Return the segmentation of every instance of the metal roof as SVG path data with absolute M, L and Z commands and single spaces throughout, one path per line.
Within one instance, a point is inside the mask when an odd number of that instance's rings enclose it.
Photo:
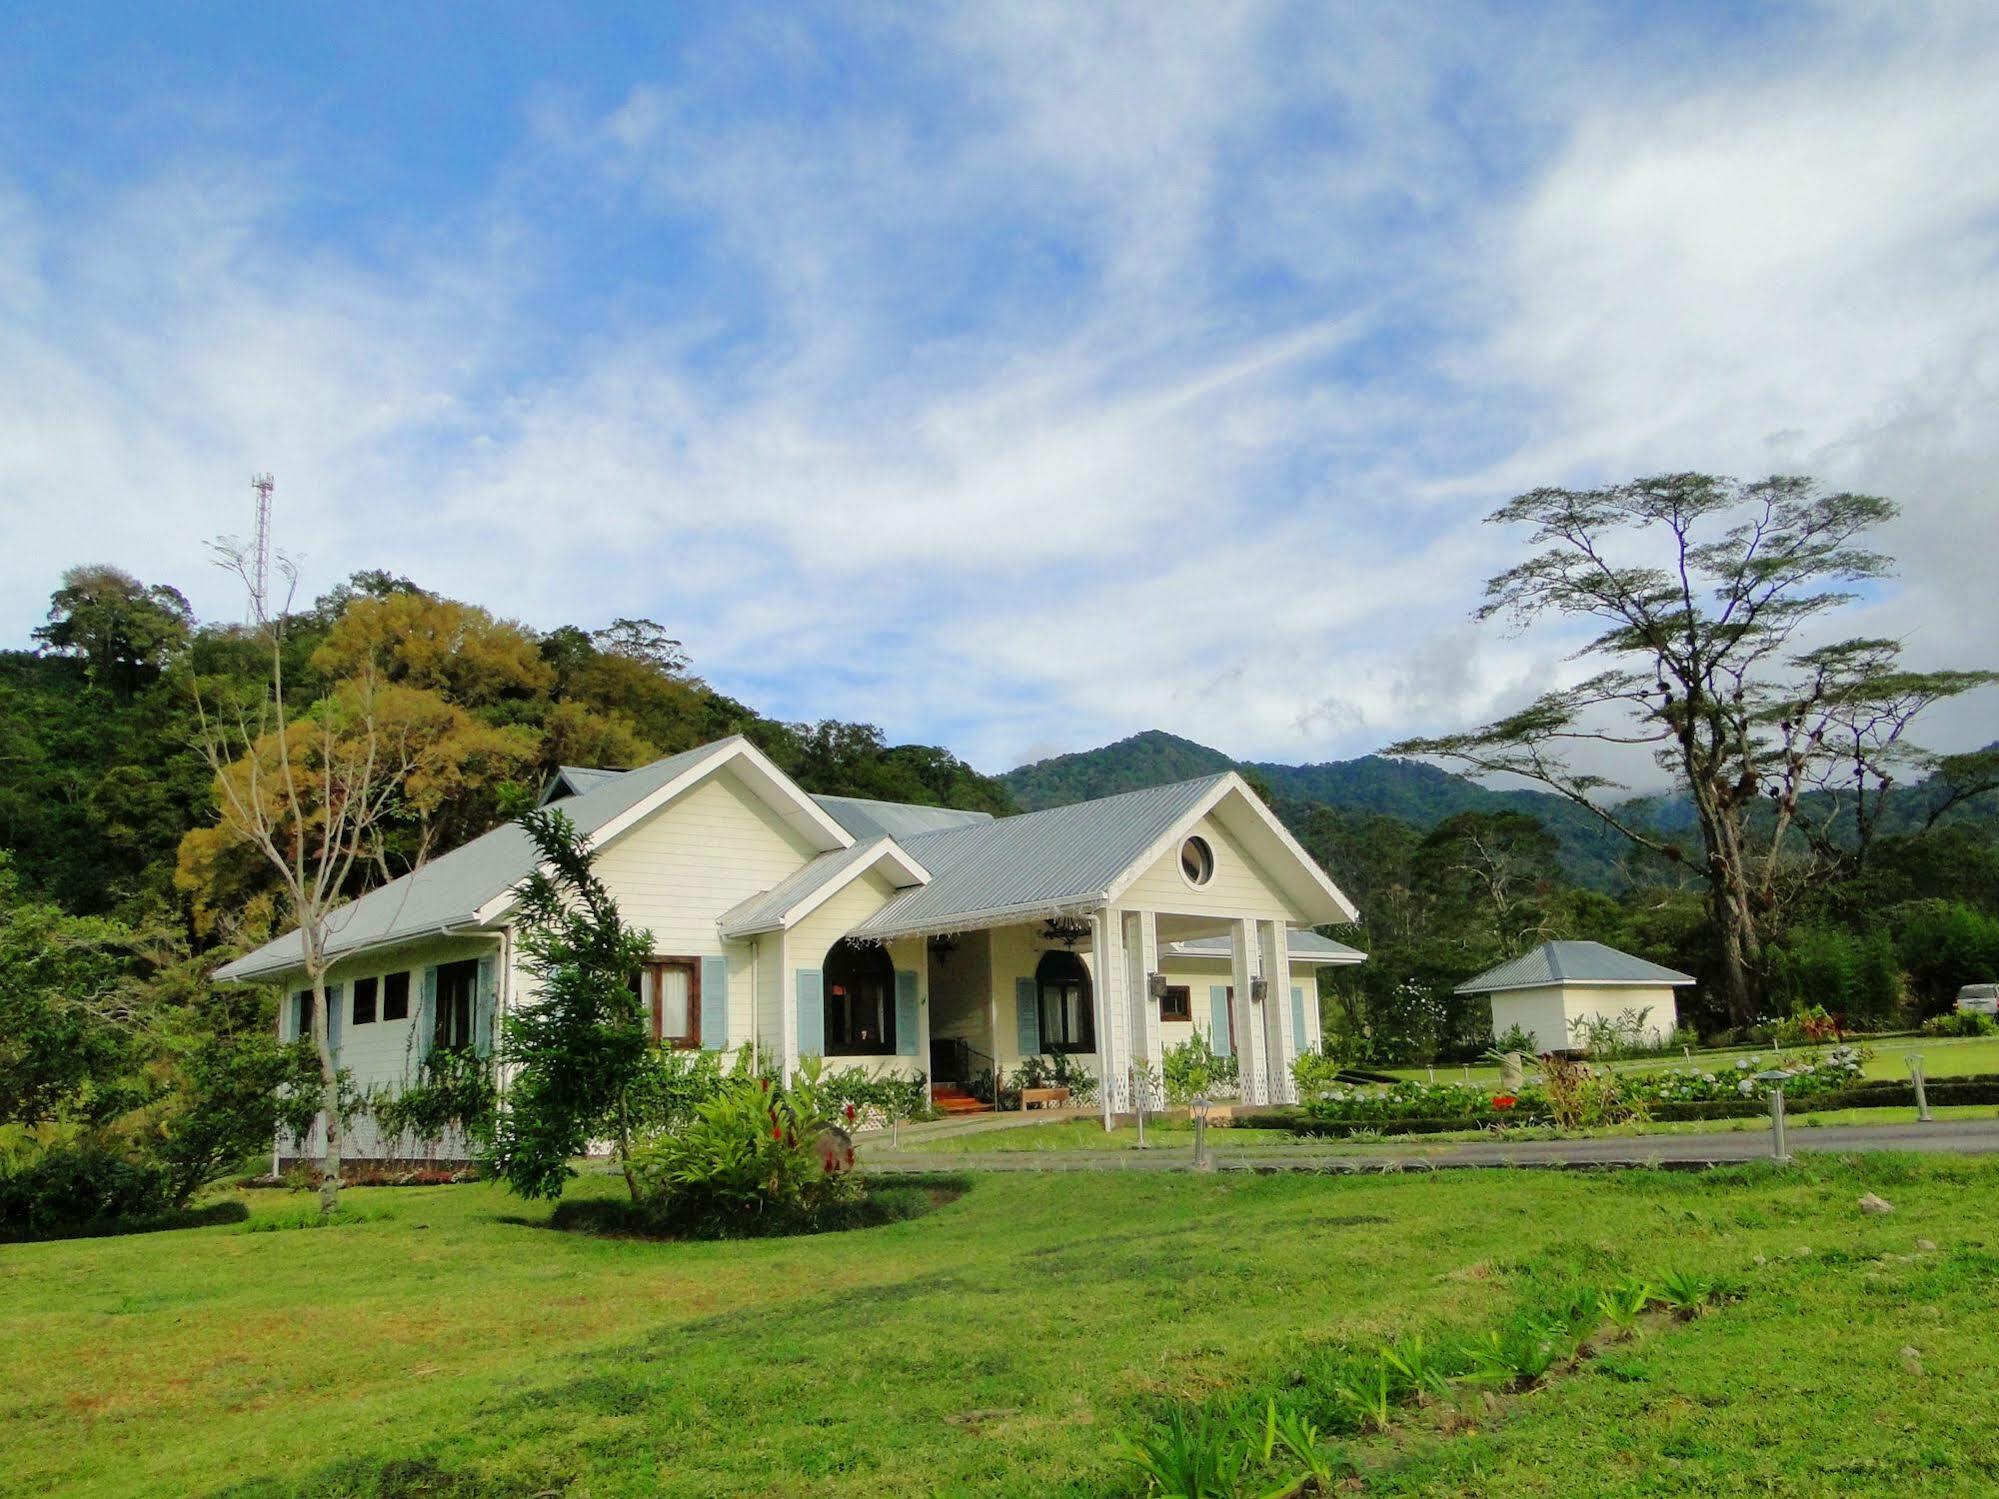
M 903 840 L 936 832 L 994 821 L 992 814 L 987 812 L 898 803 L 851 797 L 815 795 L 811 798 L 856 838 L 863 840 L 883 836 Z
M 606 782 L 629 774 L 628 770 L 563 765 L 558 767 L 545 786 L 539 805 L 546 805 L 552 801 L 563 799 L 589 791 Z
M 1678 986 L 1696 983 L 1694 977 L 1660 966 L 1595 941 L 1549 941 L 1525 954 L 1502 963 L 1456 987 L 1459 994 L 1486 993 L 1511 989 L 1567 984 Z
M 327 953 L 332 956 L 436 934 L 448 927 L 472 924 L 480 907 L 516 887 L 536 866 L 532 842 L 518 823 L 507 823 L 336 910 L 328 917 Z M 733 741 L 725 740 L 607 778 L 589 790 L 562 800 L 557 807 L 581 830 L 590 834 Z M 250 979 L 300 966 L 303 951 L 295 930 L 217 969 L 216 980 Z
M 1357 963 L 1365 961 L 1366 953 L 1308 930 L 1291 930 L 1288 934 L 1289 955 L 1293 961 L 1309 961 L 1325 964 Z M 1166 945 L 1166 953 L 1172 956 L 1207 959 L 1232 957 L 1233 939 L 1224 935 L 1181 940 Z
M 1229 777 L 1223 774 L 898 840 L 933 875 L 930 883 L 901 893 L 853 931 L 856 938 L 914 935 L 997 923 L 1005 919 L 1058 914 L 1099 903 L 1118 877 Z
M 900 852 L 892 839 L 883 836 L 817 856 L 770 889 L 749 897 L 723 914 L 718 923 L 725 938 L 737 938 L 782 927 L 787 913 L 828 888 L 841 885 L 884 858 Z

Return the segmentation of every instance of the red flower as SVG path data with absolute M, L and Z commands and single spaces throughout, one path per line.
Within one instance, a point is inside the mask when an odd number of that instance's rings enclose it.
M 845 1116 L 850 1122 L 856 1117 L 856 1109 L 854 1104 L 848 1103 L 845 1107 Z
M 783 1137 L 783 1132 L 781 1128 L 774 1125 L 772 1135 L 774 1140 L 778 1141 L 782 1141 Z
M 1501 1110 L 1508 1110 L 1514 1107 L 1518 1101 L 1515 1095 L 1501 1094 L 1493 1097 L 1492 1102 L 1494 1108 Z

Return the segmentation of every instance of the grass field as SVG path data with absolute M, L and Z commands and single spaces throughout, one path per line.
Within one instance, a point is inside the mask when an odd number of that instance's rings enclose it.
M 1931 1077 L 1960 1076 L 1999 1072 L 1999 1037 L 1941 1038 L 1907 1036 L 1859 1041 L 1867 1055 L 1862 1075 L 1871 1079 L 1908 1079 L 1906 1055 L 1913 1052 L 1923 1055 L 1926 1074 Z M 1470 1081 L 1482 1084 L 1497 1083 L 1500 1070 L 1495 1066 L 1441 1064 L 1433 1069 L 1419 1066 L 1381 1069 L 1389 1075 L 1410 1080 L 1428 1080 L 1433 1072 L 1439 1082 Z M 1752 1056 L 1775 1060 L 1781 1053 L 1768 1046 L 1695 1050 L 1692 1063 L 1717 1072 L 1734 1067 L 1737 1058 Z M 1665 1055 L 1630 1059 L 1611 1064 L 1621 1070 L 1652 1070 L 1689 1064 L 1679 1052 Z
M 619 1243 L 558 1233 L 492 1186 L 354 1191 L 348 1199 L 365 1220 L 322 1230 L 245 1231 L 298 1218 L 300 1198 L 249 1193 L 250 1223 L 128 1238 L 0 1247 L 0 1490 L 24 1493 L 1090 1494 L 1128 1490 L 1115 1444 L 1180 1400 L 1260 1405 L 1267 1391 L 1329 1412 L 1331 1396 L 1299 1377 L 1332 1347 L 1410 1332 L 1470 1333 L 1562 1286 L 1681 1267 L 1739 1279 L 1743 1300 L 1593 1361 L 1545 1390 L 1351 1440 L 1371 1494 L 1989 1494 L 1999 1487 L 1998 1163 L 1882 1157 L 1700 1174 L 1492 1173 L 1357 1179 L 1110 1174 L 977 1178 L 965 1196 L 920 1220 L 821 1238 L 730 1244 Z M 1897 1205 L 1889 1217 L 1863 1216 L 1854 1201 L 1871 1188 Z

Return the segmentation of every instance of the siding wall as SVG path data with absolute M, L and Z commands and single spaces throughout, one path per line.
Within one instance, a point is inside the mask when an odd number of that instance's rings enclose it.
M 1615 1018 L 1628 1009 L 1649 1009 L 1644 1028 L 1658 1040 L 1668 1039 L 1677 1025 L 1675 992 L 1669 987 L 1560 985 L 1502 992 L 1491 996 L 1495 1036 L 1516 1023 L 1535 1035 L 1537 1051 L 1569 1049 L 1577 1044 L 1572 1022 L 1587 1017 Z
M 828 952 L 846 933 L 882 907 L 896 891 L 882 875 L 869 872 L 851 883 L 786 934 L 787 958 L 790 970 L 823 969 Z M 825 1065 L 835 1071 L 857 1066 L 875 1075 L 889 1074 L 908 1075 L 928 1070 L 928 1043 L 929 981 L 927 956 L 921 939 L 900 939 L 886 945 L 894 969 L 915 972 L 918 984 L 918 1030 L 914 1056 L 826 1056 Z M 796 1004 L 795 981 L 787 977 L 787 1001 Z
M 1215 872 L 1207 884 L 1198 888 L 1189 884 L 1180 871 L 1180 845 L 1170 850 L 1129 887 L 1118 901 L 1119 907 L 1190 915 L 1251 916 L 1273 920 L 1301 920 L 1304 913 L 1290 911 L 1277 886 L 1235 841 L 1211 816 L 1196 825 L 1195 832 L 1206 839 L 1215 856 Z
M 598 857 L 596 870 L 612 891 L 626 923 L 651 931 L 656 957 L 730 957 L 729 1046 L 733 1048 L 749 1038 L 755 1007 L 747 945 L 722 943 L 716 924 L 721 914 L 747 897 L 771 888 L 814 856 L 814 851 L 728 770 L 698 785 L 605 848 Z
M 1229 986 L 1233 981 L 1229 959 L 1192 959 L 1166 958 L 1160 969 L 1169 985 L 1186 985 L 1191 991 L 1193 1018 L 1191 1022 L 1161 1021 L 1162 1049 L 1183 1044 L 1197 1031 L 1207 1036 L 1210 1031 L 1210 989 L 1216 985 Z M 1306 1031 L 1297 1044 L 1300 1052 L 1317 1047 L 1320 1037 L 1313 1023 L 1316 1012 L 1313 1000 L 1317 990 L 1317 966 L 1293 963 L 1291 985 L 1304 989 Z M 1291 1004 L 1287 987 L 1275 997 L 1285 1005 Z

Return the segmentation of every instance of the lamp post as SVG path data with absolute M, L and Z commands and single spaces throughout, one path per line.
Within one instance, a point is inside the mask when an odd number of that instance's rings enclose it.
M 1758 1080 L 1772 1083 L 1770 1106 L 1772 1125 L 1772 1157 L 1779 1164 L 1788 1164 L 1791 1159 L 1786 1147 L 1786 1106 L 1784 1085 L 1792 1074 L 1784 1069 L 1755 1074 Z
M 1145 1130 L 1146 1096 L 1149 1064 L 1145 1057 L 1141 1056 L 1135 1059 L 1132 1069 L 1132 1082 L 1137 1132 L 1137 1148 L 1145 1149 Z
M 1927 1100 L 1923 1053 L 1909 1053 L 1904 1057 L 1912 1078 L 1918 1122 L 1931 1122 L 1933 1118 Z
M 1207 1171 L 1214 1169 L 1208 1156 L 1206 1140 L 1210 1100 L 1204 1092 L 1193 1098 L 1191 1106 L 1194 1130 L 1194 1170 Z

